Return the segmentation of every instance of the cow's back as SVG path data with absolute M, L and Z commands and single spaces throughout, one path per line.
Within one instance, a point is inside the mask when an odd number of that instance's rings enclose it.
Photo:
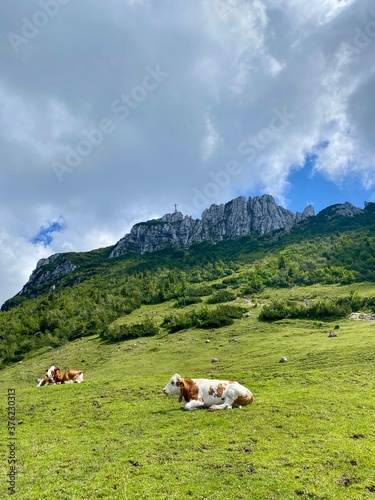
M 198 394 L 199 399 L 203 401 L 205 407 L 211 407 L 209 406 L 220 404 L 224 402 L 229 392 L 235 392 L 237 396 L 241 399 L 242 403 L 236 404 L 240 406 L 250 403 L 248 401 L 252 396 L 251 392 L 247 388 L 235 381 L 224 380 L 196 379 L 192 379 L 199 389 Z

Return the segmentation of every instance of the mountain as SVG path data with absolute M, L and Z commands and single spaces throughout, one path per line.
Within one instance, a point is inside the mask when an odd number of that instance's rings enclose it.
M 135 224 L 129 233 L 119 240 L 114 246 L 90 252 L 55 254 L 38 262 L 28 281 L 16 297 L 35 297 L 54 287 L 64 276 L 76 274 L 69 284 L 80 282 L 82 271 L 90 270 L 89 274 L 95 273 L 94 269 L 106 262 L 108 266 L 114 259 L 135 253 L 141 255 L 152 253 L 171 248 L 186 248 L 206 242 L 223 242 L 251 236 L 257 238 L 279 231 L 285 233 L 309 220 L 319 228 L 313 231 L 325 231 L 324 226 L 328 220 L 335 220 L 341 216 L 348 221 L 352 218 L 365 212 L 371 212 L 375 204 L 365 202 L 365 209 L 358 208 L 347 202 L 343 204 L 336 204 L 324 209 L 316 217 L 313 206 L 309 205 L 301 212 L 294 213 L 276 204 L 272 195 L 266 195 L 247 199 L 242 196 L 220 205 L 214 204 L 204 211 L 200 219 L 195 219 L 180 212 L 165 215 L 161 218 Z M 3 305 L 5 309 L 18 302 L 11 299 Z
M 136 224 L 127 235 L 118 242 L 111 253 L 110 258 L 118 257 L 129 251 L 134 251 L 142 254 L 157 251 L 171 245 L 184 247 L 207 241 L 219 242 L 228 239 L 236 239 L 256 233 L 262 235 L 280 229 L 288 230 L 308 217 L 315 215 L 314 209 L 310 204 L 302 213 L 298 212 L 296 214 L 276 204 L 272 196 L 268 195 L 246 199 L 242 196 L 223 204 L 218 205 L 214 204 L 204 211 L 201 219 L 194 219 L 179 212 L 164 215 L 162 218 Z
M 175 247 L 186 247 L 208 241 L 215 242 L 226 240 L 232 240 L 255 234 L 262 235 L 278 230 L 288 231 L 292 228 L 306 219 L 315 215 L 314 208 L 310 205 L 301 213 L 296 214 L 276 204 L 274 198 L 268 194 L 263 196 L 246 199 L 242 196 L 220 205 L 214 204 L 203 212 L 201 219 L 195 219 L 180 212 L 165 215 L 161 218 L 139 223 L 133 226 L 130 232 L 117 242 L 110 252 L 108 258 L 113 259 L 134 252 L 141 254 L 156 252 L 166 248 Z M 44 288 L 37 290 L 40 285 L 48 283 L 53 287 L 54 283 L 77 268 L 77 263 L 72 261 L 74 254 L 65 254 L 56 254 L 44 259 L 39 260 L 28 281 L 17 295 L 36 297 Z
M 309 206 L 302 214 L 295 214 L 276 205 L 271 196 L 247 199 L 241 197 L 223 205 L 213 205 L 202 214 L 202 218 L 195 220 L 178 213 L 168 214 L 160 219 L 135 225 L 131 232 L 113 246 L 89 251 L 56 254 L 39 261 L 29 280 L 18 294 L 4 303 L 0 313 L 0 365 L 21 360 L 26 353 L 45 346 L 59 346 L 70 340 L 96 334 L 106 341 L 127 337 L 153 336 L 160 326 L 171 332 L 197 324 L 212 328 L 229 323 L 244 313 L 236 308 L 236 298 L 255 303 L 268 297 L 268 290 L 316 285 L 352 285 L 364 282 L 375 283 L 375 203 L 366 203 L 363 210 L 348 203 L 332 205 L 315 215 Z M 319 319 L 321 314 L 347 314 L 348 305 L 326 303 L 322 309 L 308 311 Z M 144 306 L 148 311 L 165 310 L 163 325 L 155 325 L 150 316 L 144 314 Z M 287 303 L 287 309 L 265 312 L 274 318 L 284 314 L 301 313 L 301 308 L 293 309 Z M 362 306 L 352 296 L 350 307 L 357 312 Z M 233 302 L 218 309 L 210 305 L 224 301 Z M 175 315 L 175 309 L 190 306 L 184 313 Z M 368 297 L 367 307 L 375 306 L 375 298 Z

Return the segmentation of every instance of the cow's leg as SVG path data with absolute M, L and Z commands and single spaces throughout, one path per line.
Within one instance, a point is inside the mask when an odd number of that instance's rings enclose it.
M 41 379 L 38 379 L 38 382 L 37 386 L 43 386 L 47 385 L 51 383 L 49 379 L 46 377 L 45 377 Z
M 229 409 L 232 409 L 232 405 L 227 403 L 222 403 L 224 404 L 217 405 L 213 405 L 207 409 L 210 411 L 223 410 Z
M 196 410 L 203 407 L 205 402 L 196 400 L 192 400 L 185 404 L 184 405 L 184 409 L 187 410 Z
M 230 386 L 227 390 L 227 391 L 224 402 L 222 404 L 218 405 L 213 405 L 207 409 L 210 411 L 232 409 L 233 402 L 236 400 L 239 395 L 238 390 L 236 390 L 236 388 Z

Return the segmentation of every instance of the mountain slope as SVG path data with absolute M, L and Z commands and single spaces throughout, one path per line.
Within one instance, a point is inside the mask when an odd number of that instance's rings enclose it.
M 30 278 L 18 295 L 33 297 L 48 290 L 48 287 L 55 287 L 56 281 L 67 274 L 71 274 L 78 267 L 80 271 L 90 268 L 94 269 L 99 265 L 104 265 L 105 259 L 123 256 L 133 252 L 143 254 L 173 247 L 180 247 L 185 248 L 198 243 L 207 242 L 218 242 L 228 240 L 234 240 L 248 236 L 258 237 L 278 230 L 289 231 L 315 215 L 312 206 L 306 207 L 302 214 L 298 212 L 295 214 L 277 205 L 272 197 L 267 195 L 246 200 L 243 196 L 221 205 L 213 205 L 203 212 L 201 220 L 195 220 L 178 212 L 167 214 L 159 219 L 136 224 L 115 246 L 84 253 L 76 253 L 56 254 L 46 259 L 41 259 L 38 263 Z M 371 214 L 373 204 L 366 203 L 365 211 L 348 203 L 340 205 L 334 205 L 322 211 L 316 222 L 320 224 L 323 216 L 328 219 L 336 218 L 340 216 L 347 218 L 362 214 L 366 211 Z M 6 309 L 18 301 L 13 299 L 2 307 Z M 77 281 L 81 280 L 82 276 L 76 276 Z
M 156 252 L 146 253 L 128 252 L 117 258 L 109 258 L 113 247 L 82 253 L 60 254 L 41 263 L 20 294 L 5 303 L 0 314 L 0 357 L 6 363 L 21 359 L 25 353 L 46 345 L 60 345 L 66 341 L 93 334 L 107 335 L 112 332 L 112 325 L 120 318 L 125 318 L 145 304 L 159 305 L 172 300 L 199 304 L 222 290 L 239 297 L 255 296 L 267 287 L 289 287 L 316 284 L 354 283 L 364 281 L 375 281 L 375 219 L 374 204 L 368 204 L 364 210 L 350 211 L 343 214 L 341 205 L 330 207 L 313 217 L 309 217 L 286 232 L 282 229 L 261 235 L 255 234 L 237 239 L 229 239 L 219 242 L 207 241 L 187 247 L 170 247 Z

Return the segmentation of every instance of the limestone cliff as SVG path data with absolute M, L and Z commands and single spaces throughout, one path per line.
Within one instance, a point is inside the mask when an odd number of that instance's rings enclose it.
M 39 260 L 35 269 L 32 273 L 28 281 L 17 295 L 33 295 L 32 290 L 37 286 L 48 281 L 52 283 L 77 268 L 69 261 L 64 254 L 55 254 L 47 258 Z
M 261 235 L 275 230 L 282 229 L 288 230 L 308 217 L 315 215 L 314 208 L 310 205 L 302 213 L 298 212 L 296 214 L 276 204 L 272 196 L 268 195 L 251 198 L 239 197 L 227 203 L 218 205 L 214 204 L 203 212 L 201 219 L 194 219 L 179 212 L 165 215 L 161 218 L 137 224 L 116 245 L 109 258 L 117 257 L 129 251 L 143 253 L 156 251 L 172 245 L 188 246 L 192 244 L 210 240 L 215 242 L 227 239 L 235 239 L 256 233 Z

